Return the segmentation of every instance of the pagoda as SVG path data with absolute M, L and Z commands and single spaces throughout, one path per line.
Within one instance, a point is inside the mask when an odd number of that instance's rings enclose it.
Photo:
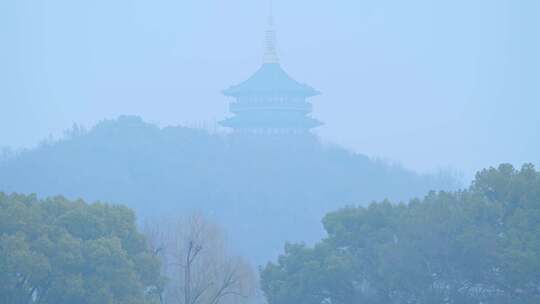
M 223 91 L 223 94 L 235 99 L 229 106 L 229 111 L 235 115 L 220 122 L 222 126 L 232 128 L 235 133 L 278 134 L 304 134 L 323 123 L 311 117 L 312 105 L 306 99 L 320 94 L 320 92 L 305 84 L 298 82 L 289 76 L 281 67 L 276 48 L 276 33 L 272 16 L 270 17 L 268 30 L 266 32 L 264 60 L 262 66 L 248 79 Z

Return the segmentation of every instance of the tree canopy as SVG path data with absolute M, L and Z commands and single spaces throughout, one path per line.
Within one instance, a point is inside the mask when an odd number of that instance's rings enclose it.
M 327 214 L 322 221 L 328 236 L 313 247 L 297 244 L 288 244 L 276 263 L 270 263 L 261 270 L 261 286 L 270 304 L 370 303 L 375 304 L 408 303 L 436 303 L 469 304 L 490 303 L 540 303 L 540 173 L 531 165 L 524 165 L 520 170 L 505 164 L 481 171 L 467 190 L 452 192 L 432 192 L 422 199 L 415 199 L 406 204 L 393 204 L 388 201 L 373 203 L 367 207 L 349 207 Z
M 41 200 L 32 195 L 5 194 L 0 192 L 0 303 L 13 304 L 41 303 L 60 304 L 64 303 L 93 304 L 144 304 L 155 303 L 164 283 L 160 273 L 160 262 L 149 249 L 143 235 L 137 232 L 134 213 L 126 207 L 109 205 L 100 203 L 88 204 L 82 201 L 70 201 L 62 197 L 57 197 Z

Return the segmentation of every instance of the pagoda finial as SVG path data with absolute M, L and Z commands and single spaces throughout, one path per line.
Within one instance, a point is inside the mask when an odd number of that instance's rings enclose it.
M 277 52 L 277 46 L 276 31 L 274 27 L 274 20 L 272 8 L 272 0 L 270 0 L 270 11 L 268 19 L 268 28 L 265 35 L 265 46 L 264 63 L 279 63 L 279 58 Z

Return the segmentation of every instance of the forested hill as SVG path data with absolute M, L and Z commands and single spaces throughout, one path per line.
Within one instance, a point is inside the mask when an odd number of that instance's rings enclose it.
M 449 177 L 419 175 L 398 166 L 386 164 L 335 146 L 321 144 L 314 136 L 256 136 L 242 137 L 220 134 L 213 134 L 200 130 L 181 127 L 160 128 L 137 117 L 121 117 L 115 120 L 103 121 L 89 131 L 74 128 L 60 141 L 45 143 L 34 149 L 23 152 L 0 164 L 0 191 L 9 192 L 36 193 L 41 197 L 60 194 L 73 198 L 83 198 L 87 200 L 102 200 L 124 204 L 135 209 L 140 219 L 149 216 L 167 216 L 194 211 L 201 211 L 217 219 L 226 229 L 233 244 L 242 252 L 258 263 L 275 256 L 285 241 L 315 241 L 323 234 L 319 222 L 325 213 L 348 204 L 366 203 L 387 198 L 397 201 L 423 195 L 430 190 L 456 188 L 456 181 Z

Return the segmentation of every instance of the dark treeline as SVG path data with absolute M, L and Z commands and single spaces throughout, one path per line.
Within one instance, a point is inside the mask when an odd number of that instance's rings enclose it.
M 313 246 L 289 243 L 278 260 L 260 269 L 261 286 L 268 304 L 320 304 L 325 303 L 408 304 L 531 304 L 540 302 L 540 173 L 531 165 L 524 165 L 519 171 L 508 165 L 502 165 L 497 169 L 488 169 L 479 173 L 469 189 L 452 192 L 432 192 L 422 199 L 415 199 L 406 204 L 395 204 L 385 201 L 364 207 L 349 207 L 326 214 L 323 221 L 328 236 Z M 253 290 L 255 279 L 250 268 L 240 257 L 230 255 L 219 227 L 199 216 L 185 216 L 169 222 L 162 220 L 145 225 L 144 234 L 138 231 L 134 213 L 126 207 L 70 200 L 60 197 L 38 200 L 34 195 L 0 194 L 0 303 L 66 303 L 89 304 L 105 303 L 146 304 L 169 303 L 209 304 L 250 303 L 257 300 Z
M 160 272 L 160 261 L 147 244 L 144 236 L 137 229 L 134 212 L 125 207 L 95 203 L 90 205 L 82 201 L 70 201 L 61 197 L 39 200 L 35 197 L 15 194 L 9 195 L 0 192 L 0 304 L 26 304 L 30 303 L 51 304 L 102 304 L 107 303 L 130 304 L 145 304 L 158 303 L 165 281 Z
M 448 175 L 420 175 L 397 166 L 373 160 L 338 147 L 322 144 L 313 136 L 238 136 L 210 133 L 206 131 L 179 127 L 160 128 L 135 117 L 122 117 L 116 120 L 103 121 L 89 131 L 75 127 L 62 140 L 45 143 L 34 149 L 8 156 L 0 164 L 0 189 L 7 192 L 36 193 L 41 196 L 63 195 L 69 198 L 83 198 L 90 201 L 100 200 L 124 204 L 136 210 L 140 218 L 179 214 L 194 210 L 203 212 L 226 228 L 236 248 L 255 262 L 261 263 L 277 255 L 284 241 L 301 241 L 314 242 L 324 235 L 319 220 L 326 213 L 351 203 L 388 199 L 402 201 L 425 194 L 430 190 L 457 189 L 456 179 Z
M 276 263 L 269 263 L 261 272 L 262 287 L 270 304 L 318 304 L 322 303 L 343 304 L 357 303 L 376 304 L 409 303 L 424 304 L 511 304 L 540 303 L 540 173 L 531 165 L 525 165 L 519 171 L 508 165 L 502 165 L 497 169 L 490 169 L 479 172 L 471 186 L 466 190 L 454 192 L 432 192 L 423 199 L 415 199 L 406 204 L 393 204 L 387 201 L 372 204 L 367 207 L 351 207 L 327 214 L 323 221 L 328 236 L 312 247 L 300 244 L 288 244 Z
M 0 191 L 0 303 L 5 304 L 208 304 L 241 304 L 253 303 L 257 279 L 252 267 L 242 257 L 232 254 L 224 238 L 221 228 L 197 214 L 180 216 L 172 221 L 163 220 L 147 223 L 143 229 L 137 228 L 134 212 L 124 206 L 99 203 L 88 204 L 81 200 L 71 201 L 59 196 L 41 200 L 34 195 L 5 194 Z

